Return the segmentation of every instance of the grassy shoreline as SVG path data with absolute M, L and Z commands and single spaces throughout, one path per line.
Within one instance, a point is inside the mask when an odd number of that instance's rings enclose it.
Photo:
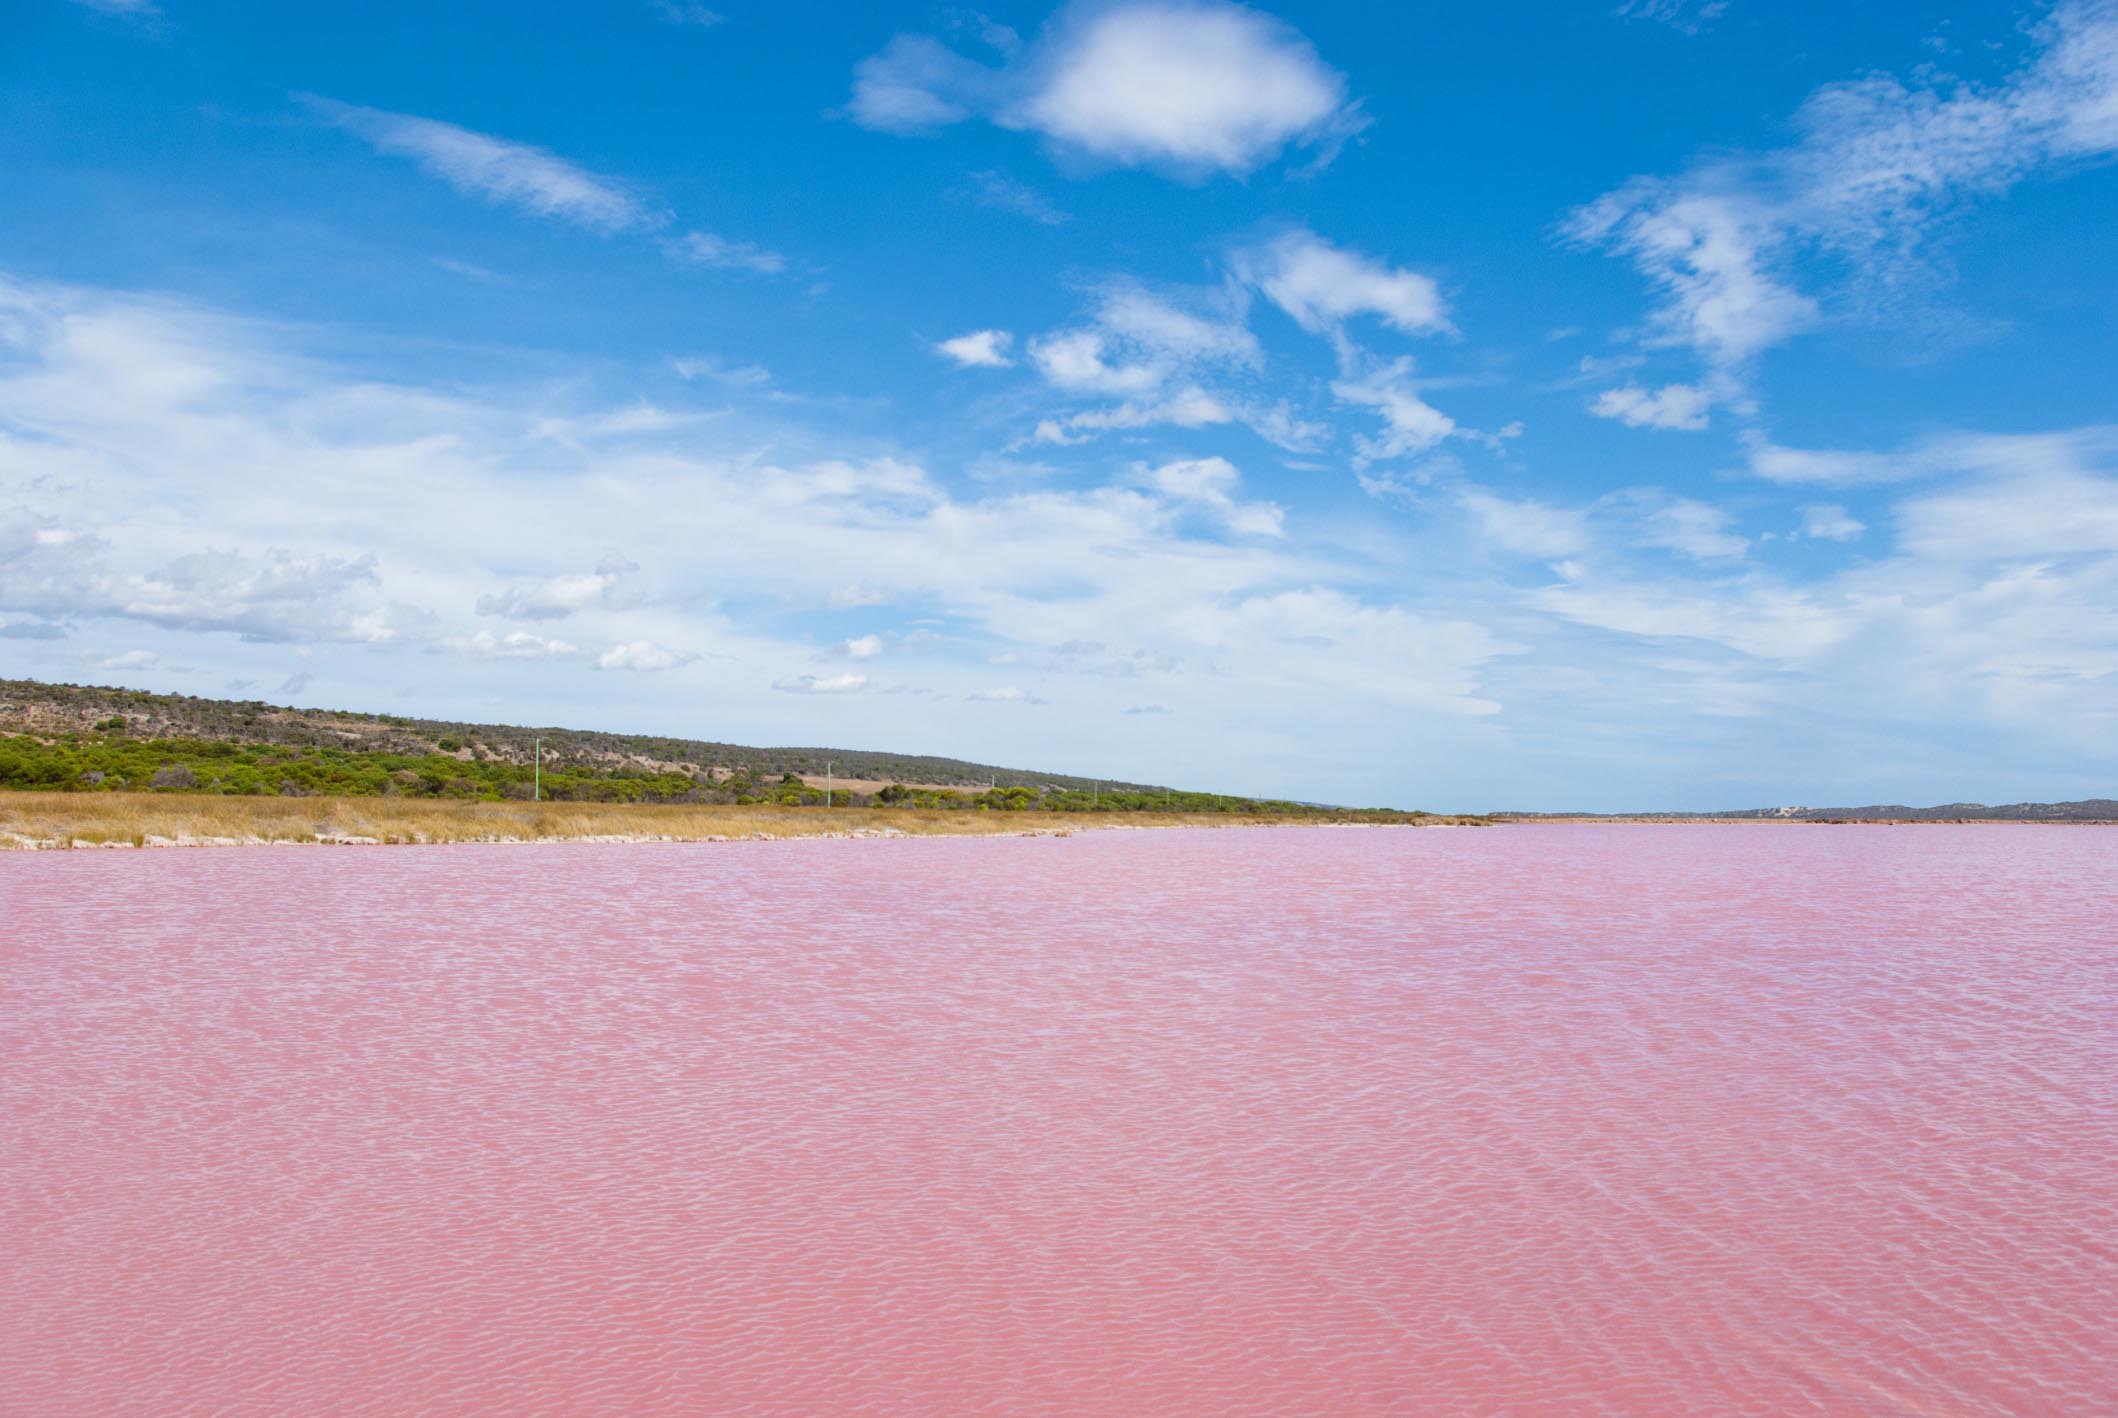
M 266 798 L 207 794 L 0 792 L 0 849 L 63 850 L 80 848 L 265 845 L 374 845 L 575 841 L 715 841 L 831 837 L 1057 835 L 1096 829 L 1347 824 L 1426 826 L 1484 825 L 1484 818 L 1450 816 L 1412 817 L 1379 823 L 1373 815 L 1319 811 L 1312 815 L 1160 812 L 1072 813 L 866 808 L 830 809 L 702 804 L 633 804 L 489 802 L 377 797 Z

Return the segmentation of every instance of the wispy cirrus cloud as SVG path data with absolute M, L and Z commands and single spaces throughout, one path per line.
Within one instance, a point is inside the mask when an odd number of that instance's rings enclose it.
M 1007 213 L 1044 226 L 1060 226 L 1072 221 L 1071 215 L 1038 190 L 995 168 L 972 172 L 963 186 L 952 191 L 951 195 L 991 210 Z
M 650 0 L 649 9 L 667 23 L 704 29 L 718 26 L 726 21 L 726 15 L 694 0 Z
M 1662 297 L 1653 319 L 1661 342 L 1692 347 L 1715 369 L 1739 372 L 1760 354 L 1830 320 L 1890 320 L 1943 277 L 1929 253 L 1932 232 L 1972 201 L 1998 194 L 2038 170 L 2118 152 L 2118 6 L 2107 0 L 2068 0 L 2032 29 L 2032 54 L 2010 77 L 1993 85 L 1940 74 L 1908 82 L 1884 73 L 1827 85 L 1811 94 L 1793 119 L 1800 139 L 1780 150 L 1708 160 L 1675 177 L 1638 177 L 1570 215 L 1561 230 L 1566 239 L 1630 259 Z M 1653 0 L 1641 12 L 1671 9 Z
M 311 94 L 299 94 L 295 99 L 318 117 L 366 141 L 377 153 L 409 159 L 423 172 L 478 200 L 602 235 L 662 233 L 676 222 L 675 213 L 646 199 L 625 181 L 598 173 L 539 146 L 498 137 L 435 119 L 354 105 Z M 779 251 L 710 230 L 694 229 L 659 238 L 664 254 L 681 266 L 777 276 L 789 272 L 793 263 Z
M 771 688 L 784 693 L 807 695 L 831 695 L 855 693 L 868 689 L 870 682 L 866 675 L 849 672 L 837 675 L 822 677 L 807 674 L 775 680 Z
M 1655 22 L 1687 35 L 1699 34 L 1725 15 L 1730 7 L 1729 0 L 1623 0 L 1612 13 L 1622 18 Z
M 788 270 L 789 260 L 780 253 L 754 244 L 706 231 L 692 230 L 666 243 L 664 248 L 681 264 L 706 268 L 741 270 L 763 275 L 778 275 Z
M 434 119 L 347 104 L 310 93 L 296 98 L 317 116 L 364 139 L 380 153 L 407 158 L 422 170 L 468 195 L 603 234 L 657 227 L 668 223 L 670 214 L 650 206 L 619 181 L 596 174 L 541 147 L 495 137 Z

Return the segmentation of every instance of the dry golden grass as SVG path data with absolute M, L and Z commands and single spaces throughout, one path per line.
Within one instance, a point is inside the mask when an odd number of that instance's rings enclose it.
M 1100 815 L 885 809 L 822 809 L 749 806 L 462 802 L 426 799 L 229 797 L 204 794 L 0 792 L 0 847 L 44 848 L 275 843 L 430 843 L 561 840 L 707 840 L 864 835 L 995 835 L 1111 828 L 1285 824 L 1291 819 L 1224 814 L 1134 813 Z M 1435 825 L 1471 822 L 1477 819 L 1434 818 Z M 1330 821 L 1323 815 L 1293 821 Z

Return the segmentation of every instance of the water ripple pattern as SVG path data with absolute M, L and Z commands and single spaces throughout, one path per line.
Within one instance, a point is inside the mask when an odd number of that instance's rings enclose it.
M 122 1415 L 699 1414 L 2118 1414 L 2118 833 L 2088 828 L 1771 826 L 1166 831 L 1035 839 L 0 854 L 0 1410 L 16 1418 Z

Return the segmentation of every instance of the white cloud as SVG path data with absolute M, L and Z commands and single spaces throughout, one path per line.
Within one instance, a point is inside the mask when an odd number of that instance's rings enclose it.
M 996 69 L 973 62 L 928 37 L 902 36 L 857 67 L 848 113 L 864 126 L 902 134 L 929 131 L 982 114 L 1004 127 L 1037 132 L 1062 153 L 1102 162 L 1161 168 L 1188 177 L 1253 171 L 1295 145 L 1317 148 L 1325 160 L 1366 122 L 1346 100 L 1344 81 L 1298 32 L 1276 19 L 1241 6 L 1206 0 L 1153 3 L 1137 1 L 1070 13 L 1055 24 L 1035 49 Z
M 1472 516 L 1484 538 L 1508 552 L 1545 561 L 1579 555 L 1590 546 L 1585 514 L 1531 500 L 1508 500 L 1476 488 L 1464 488 L 1457 493 L 1457 502 Z
M 1332 245 L 1309 231 L 1286 232 L 1263 246 L 1237 253 L 1234 264 L 1239 276 L 1259 289 L 1306 330 L 1327 333 L 1355 315 L 1369 314 L 1406 333 L 1427 333 L 1450 329 L 1439 287 L 1430 277 L 1408 270 L 1390 267 L 1367 256 Z
M 807 674 L 775 681 L 771 687 L 782 692 L 807 695 L 827 695 L 853 693 L 866 689 L 870 682 L 867 676 L 855 673 L 845 673 L 839 675 L 821 678 Z
M 2059 477 L 2106 464 L 2118 448 L 2118 425 L 2104 425 L 2056 433 L 2015 435 L 1941 434 L 1892 450 L 1795 449 L 1777 445 L 1759 434 L 1748 437 L 1748 472 L 1772 482 L 1793 485 L 1817 484 L 1843 486 L 1873 485 L 1967 473 L 2019 475 L 2032 470 Z
M 844 640 L 834 646 L 834 653 L 844 658 L 862 660 L 875 658 L 883 652 L 884 642 L 879 635 L 869 634 Z
M 935 346 L 936 351 L 965 367 L 1003 368 L 1012 366 L 1014 362 L 1006 353 L 1014 338 L 1007 330 L 982 329 L 939 342 Z
M 1382 417 L 1386 429 L 1380 436 L 1356 438 L 1357 466 L 1413 455 L 1431 449 L 1455 431 L 1454 421 L 1420 397 L 1410 359 L 1400 358 L 1357 377 L 1345 377 L 1333 382 L 1332 391 L 1341 402 L 1374 408 Z
M 302 99 L 315 113 L 367 140 L 378 152 L 409 158 L 423 170 L 470 195 L 604 233 L 657 225 L 666 218 L 650 209 L 622 185 L 535 146 L 497 138 L 437 120 L 351 105 L 313 96 Z
M 1590 411 L 1599 417 L 1619 420 L 1629 426 L 1671 430 L 1700 430 L 1708 426 L 1712 397 L 1708 391 L 1691 385 L 1676 383 L 1651 391 L 1635 385 L 1603 391 L 1590 406 Z
M 610 603 L 614 593 L 626 576 L 640 568 L 623 557 L 613 554 L 599 563 L 593 572 L 560 574 L 525 587 L 513 587 L 497 595 L 480 595 L 475 609 L 480 616 L 496 616 L 514 619 L 561 619 L 589 607 Z
M 1628 254 L 1666 297 L 1656 319 L 1668 342 L 1690 344 L 1717 365 L 1734 367 L 1818 322 L 1819 308 L 1813 299 L 1785 285 L 1770 264 L 1782 240 L 1774 213 L 1748 193 L 1639 181 L 1574 214 L 1565 231 L 1576 240 Z
M 1049 702 L 1019 687 L 1009 686 L 977 691 L 965 696 L 966 700 L 972 702 L 1015 703 L 1044 706 Z
M 1040 419 L 1033 436 L 1035 442 L 1063 445 L 1081 442 L 1101 432 L 1165 425 L 1187 428 L 1198 428 L 1231 422 L 1235 416 L 1220 400 L 1193 386 L 1164 399 L 1144 402 L 1128 402 L 1112 407 L 1093 409 L 1062 418 Z
M 2031 466 L 1994 471 L 1960 484 L 1911 498 L 1897 507 L 1896 520 L 1899 542 L 1908 552 L 1929 558 L 1977 562 L 2081 556 L 2118 556 L 2118 477 L 2088 467 L 2048 468 Z
M 518 631 L 497 637 L 485 630 L 470 635 L 444 637 L 437 642 L 439 649 L 481 660 L 555 660 L 576 658 L 583 653 L 578 647 L 566 641 Z
M 1933 467 L 1929 453 L 1912 449 L 1901 453 L 1879 453 L 1867 451 L 1787 448 L 1758 437 L 1750 441 L 1747 470 L 1757 476 L 1776 483 L 1853 485 L 1897 481 L 1923 475 Z
M 693 0 L 651 0 L 649 8 L 667 22 L 679 25 L 707 28 L 719 25 L 725 21 L 725 15 Z
M 1094 14 L 1059 43 L 1040 86 L 1001 121 L 1034 129 L 1063 146 L 1127 165 L 1166 164 L 1188 171 L 1247 172 L 1276 157 L 1291 142 L 1336 142 L 1360 122 L 1345 106 L 1345 83 L 1295 30 L 1269 17 L 1236 5 L 1198 4 L 1128 4 Z
M 680 358 L 672 362 L 672 367 L 679 377 L 688 380 L 705 380 L 735 388 L 762 389 L 772 385 L 773 377 L 769 370 L 758 364 L 733 364 L 714 356 L 707 355 Z
M 1112 363 L 1107 356 L 1110 341 L 1104 333 L 1093 329 L 1074 329 L 1041 337 L 1030 345 L 1030 358 L 1042 375 L 1052 384 L 1066 391 L 1124 395 L 1144 392 L 1162 383 L 1164 370 L 1143 362 Z
M 1698 33 L 1720 18 L 1729 8 L 1728 0 L 1623 0 L 1612 13 L 1623 18 L 1658 22 L 1687 35 Z
M 613 646 L 597 657 L 598 669 L 643 672 L 667 671 L 690 663 L 698 658 L 696 654 L 675 651 L 652 641 L 642 639 Z
M 1217 457 L 1173 461 L 1143 472 L 1147 483 L 1167 499 L 1200 507 L 1219 518 L 1234 534 L 1277 538 L 1284 535 L 1284 510 L 1274 503 L 1239 503 L 1232 495 L 1240 482 L 1239 471 L 1225 459 Z
M 1262 359 L 1262 350 L 1254 335 L 1226 310 L 1196 311 L 1135 284 L 1119 282 L 1106 286 L 1099 295 L 1095 318 L 1098 328 L 1120 341 L 1172 361 L 1256 366 Z
M 1867 530 L 1865 524 L 1852 517 L 1843 507 L 1835 505 L 1806 505 L 1800 509 L 1803 515 L 1802 535 L 1812 538 L 1834 541 L 1851 541 Z
M 887 604 L 891 597 L 883 589 L 857 582 L 832 588 L 825 597 L 825 604 L 833 609 L 852 609 Z
M 253 554 L 221 549 L 183 552 L 140 572 L 112 567 L 112 546 L 103 538 L 49 525 L 24 538 L 19 513 L 13 519 L 0 514 L 0 607 L 61 621 L 77 617 L 113 617 L 179 631 L 230 632 L 254 642 L 327 641 L 355 644 L 389 644 L 414 634 L 426 613 L 401 605 L 362 605 L 360 593 L 379 582 L 374 556 L 296 555 L 280 548 Z
M 997 75 L 928 37 L 899 35 L 884 50 L 858 63 L 847 111 L 854 121 L 870 129 L 903 135 L 918 134 L 971 118 L 974 107 L 986 107 L 998 91 Z
M 1033 437 L 1040 442 L 1066 444 L 1096 432 L 1166 423 L 1190 428 L 1232 421 L 1236 416 L 1225 401 L 1195 381 L 1256 370 L 1263 362 L 1263 349 L 1243 321 L 1241 297 L 1227 291 L 1151 290 L 1133 281 L 1107 282 L 1096 290 L 1090 324 L 1053 331 L 1030 342 L 1028 360 L 1049 385 L 1065 394 L 1119 396 L 1129 401 L 1121 407 L 1041 420 Z M 1179 378 L 1193 381 L 1172 395 L 1146 399 Z
M 107 670 L 122 670 L 156 667 L 161 657 L 156 652 L 141 650 L 133 650 L 108 657 L 100 661 L 98 667 Z
M 969 175 L 967 187 L 951 194 L 990 209 L 1018 216 L 1041 225 L 1056 226 L 1066 224 L 1072 217 L 1041 192 L 995 169 L 974 171 Z
M 741 270 L 763 275 L 777 275 L 786 271 L 789 263 L 786 256 L 754 244 L 707 231 L 691 230 L 665 244 L 672 258 L 684 264 L 706 268 Z
M 1618 494 L 1615 499 L 1638 508 L 1644 516 L 1638 537 L 1642 545 L 1669 550 L 1702 561 L 1738 558 L 1748 552 L 1749 539 L 1728 530 L 1733 519 L 1725 509 L 1692 499 L 1656 494 Z

